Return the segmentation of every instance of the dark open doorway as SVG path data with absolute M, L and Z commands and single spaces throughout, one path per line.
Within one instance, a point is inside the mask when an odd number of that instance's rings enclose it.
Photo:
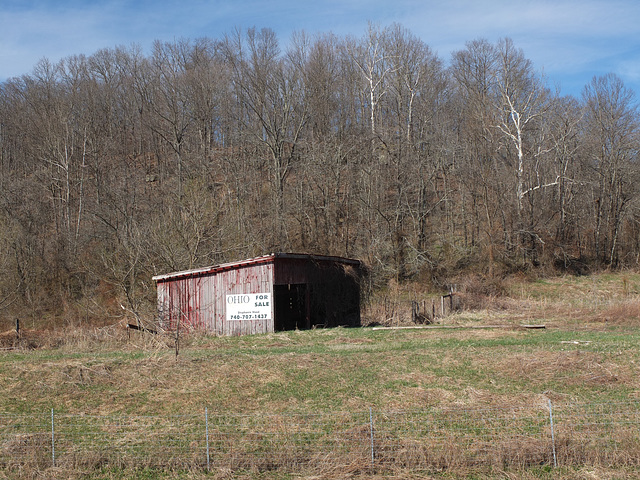
M 303 284 L 289 284 L 287 285 L 275 285 L 275 330 L 278 331 L 310 328 L 310 322 L 309 301 L 307 285 Z

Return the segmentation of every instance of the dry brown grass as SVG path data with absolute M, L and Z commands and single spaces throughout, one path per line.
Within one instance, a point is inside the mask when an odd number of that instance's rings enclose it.
M 622 365 L 607 359 L 601 353 L 576 350 L 567 351 L 540 351 L 534 355 L 528 354 L 516 354 L 503 358 L 494 360 L 495 369 L 507 378 L 522 379 L 538 384 L 549 378 L 561 379 L 565 385 L 576 385 L 580 386 L 618 384 L 637 385 L 632 365 Z
M 127 330 L 122 324 L 85 328 L 62 328 L 50 331 L 23 330 L 19 339 L 11 329 L 0 334 L 0 346 L 13 349 L 0 351 L 0 410 L 12 412 L 42 412 L 51 409 L 72 414 L 168 415 L 204 411 L 239 414 L 350 411 L 430 409 L 448 408 L 469 409 L 521 406 L 544 409 L 549 399 L 559 405 L 575 402 L 608 402 L 640 397 L 639 362 L 640 301 L 635 293 L 639 279 L 631 274 L 625 283 L 613 275 L 589 279 L 553 279 L 528 285 L 520 279 L 508 279 L 484 292 L 477 286 L 460 295 L 473 295 L 479 310 L 459 312 L 440 321 L 460 329 L 402 330 L 381 331 L 341 329 L 277 333 L 260 336 L 230 339 L 191 334 L 182 338 L 180 355 L 175 358 L 174 337 Z M 435 445 L 409 438 L 396 449 L 378 452 L 381 469 L 374 474 L 368 469 L 365 452 L 357 456 L 326 454 L 291 456 L 284 450 L 275 458 L 236 459 L 217 467 L 207 478 L 276 478 L 294 471 L 298 478 L 464 478 L 469 475 L 479 478 L 635 478 L 640 452 L 636 432 L 622 428 L 612 432 L 619 444 L 613 449 L 591 442 L 588 432 L 558 433 L 558 456 L 563 468 L 547 471 L 550 461 L 548 444 L 538 439 L 508 437 L 486 443 L 465 444 L 455 440 Z M 406 295 L 398 288 L 367 309 L 370 320 L 396 325 L 409 325 L 410 301 L 419 297 L 417 288 Z M 99 478 L 136 478 L 134 463 L 116 464 L 104 452 L 66 457 L 73 476 L 92 475 L 108 462 L 121 470 Z M 33 456 L 33 470 L 15 467 L 27 476 L 67 479 L 60 468 L 52 470 Z M 199 468 L 163 469 L 163 478 L 205 478 Z M 36 439 L 16 437 L 1 448 L 39 450 Z M 546 323 L 546 330 L 530 331 L 518 327 L 525 323 Z M 369 433 L 365 427 L 351 435 L 364 438 Z M 467 329 L 498 324 L 509 328 Z

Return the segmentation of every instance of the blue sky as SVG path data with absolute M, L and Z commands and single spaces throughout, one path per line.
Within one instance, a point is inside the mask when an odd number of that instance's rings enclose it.
M 428 44 L 448 65 L 451 52 L 464 48 L 465 42 L 480 38 L 493 42 L 508 36 L 547 78 L 550 86 L 559 85 L 562 94 L 578 95 L 594 75 L 614 72 L 640 97 L 640 0 L 289 0 L 0 0 L 0 81 L 30 72 L 43 56 L 54 62 L 73 54 L 89 55 L 101 48 L 138 44 L 148 53 L 154 40 L 170 41 L 181 38 L 193 39 L 204 36 L 219 38 L 239 27 L 272 28 L 285 48 L 294 31 L 303 30 L 309 34 L 333 32 L 338 35 L 364 35 L 369 21 L 382 26 L 399 23 Z

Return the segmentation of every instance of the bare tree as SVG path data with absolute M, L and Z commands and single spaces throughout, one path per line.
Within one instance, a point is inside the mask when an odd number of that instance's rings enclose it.
M 550 132 L 554 162 L 554 172 L 558 179 L 557 190 L 557 209 L 555 209 L 559 216 L 556 231 L 556 240 L 563 252 L 563 260 L 566 266 L 568 241 L 572 238 L 578 225 L 574 203 L 577 184 L 581 181 L 578 167 L 580 124 L 582 120 L 582 109 L 577 100 L 571 97 L 564 97 L 557 100 L 549 116 Z
M 151 59 L 136 66 L 135 77 L 136 92 L 139 96 L 142 107 L 150 112 L 144 117 L 150 129 L 163 140 L 175 157 L 175 162 L 177 173 L 178 193 L 181 197 L 183 186 L 185 165 L 184 152 L 186 144 L 187 132 L 191 125 L 193 119 L 189 112 L 186 82 L 185 78 L 190 54 L 190 43 L 186 40 L 181 40 L 172 43 L 155 41 Z
M 515 193 L 518 235 L 521 243 L 525 248 L 525 258 L 535 255 L 535 243 L 538 238 L 533 230 L 524 224 L 523 199 L 537 190 L 557 185 L 558 177 L 547 183 L 541 182 L 538 157 L 546 152 L 542 125 L 544 116 L 550 107 L 552 98 L 549 91 L 545 87 L 543 82 L 534 71 L 530 61 L 524 57 L 522 50 L 516 49 L 510 38 L 499 42 L 497 49 L 498 59 L 496 77 L 495 107 L 499 113 L 498 121 L 495 127 L 501 131 L 510 147 L 514 149 L 516 158 L 514 163 L 515 183 Z
M 499 132 L 494 126 L 497 122 L 497 112 L 494 106 L 494 94 L 496 87 L 495 73 L 498 62 L 495 46 L 484 40 L 476 40 L 467 43 L 465 49 L 454 53 L 450 70 L 455 87 L 455 93 L 452 105 L 452 116 L 455 120 L 458 134 L 453 144 L 458 146 L 459 158 L 458 179 L 470 196 L 471 224 L 470 232 L 465 231 L 473 247 L 484 246 L 488 254 L 488 264 L 490 272 L 493 267 L 497 245 L 502 241 L 506 247 L 509 243 L 508 222 L 504 206 L 508 204 L 507 194 L 511 187 L 507 187 L 502 163 L 497 154 L 499 147 Z
M 388 55 L 384 47 L 388 31 L 369 23 L 367 34 L 359 41 L 351 40 L 347 45 L 347 50 L 351 59 L 357 67 L 365 83 L 366 96 L 368 104 L 370 133 L 372 137 L 376 137 L 376 119 L 379 104 L 387 91 L 386 76 L 393 68 Z
M 612 74 L 601 77 L 596 77 L 584 88 L 583 95 L 586 109 L 585 120 L 589 145 L 589 166 L 595 175 L 593 194 L 595 223 L 594 230 L 594 245 L 596 257 L 603 260 L 609 266 L 617 266 L 618 260 L 619 240 L 625 214 L 631 201 L 638 193 L 636 183 L 638 173 L 636 165 L 639 128 L 638 108 L 633 92 L 626 88 L 621 79 Z
M 298 65 L 280 57 L 280 49 L 274 32 L 265 28 L 257 33 L 255 29 L 249 29 L 246 34 L 246 50 L 245 40 L 239 31 L 234 37 L 227 37 L 225 44 L 226 57 L 234 72 L 234 81 L 238 87 L 241 102 L 247 109 L 247 114 L 241 116 L 244 122 L 244 127 L 253 141 L 266 147 L 271 159 L 270 177 L 273 185 L 274 208 L 276 217 L 276 242 L 282 245 L 286 244 L 286 231 L 284 223 L 284 194 L 285 184 L 298 150 L 303 127 L 307 120 L 307 105 L 303 102 L 304 96 L 303 73 Z
M 230 96 L 229 85 L 230 87 L 229 71 L 224 62 L 220 44 L 204 37 L 196 41 L 189 49 L 185 73 L 184 83 L 186 102 L 184 106 L 187 110 L 197 131 L 201 160 L 205 165 L 211 154 L 211 148 L 217 145 L 223 146 L 226 142 L 223 112 L 227 97 Z

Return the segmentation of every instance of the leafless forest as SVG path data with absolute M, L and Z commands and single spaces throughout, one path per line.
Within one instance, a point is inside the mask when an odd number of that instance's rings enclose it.
M 640 252 L 639 114 L 634 95 L 615 74 L 592 78 L 580 97 L 561 96 L 510 38 L 494 43 L 474 39 L 448 59 L 438 57 L 425 43 L 401 26 L 371 27 L 359 37 L 295 35 L 285 46 L 270 29 L 235 31 L 221 38 L 156 42 L 147 54 L 138 46 L 106 48 L 90 56 L 71 56 L 55 64 L 43 58 L 29 74 L 0 83 L 0 316 L 7 320 L 17 316 L 49 319 L 94 317 L 97 312 L 150 312 L 156 290 L 151 275 L 281 251 L 338 255 L 363 259 L 369 268 L 371 286 L 382 287 L 390 281 L 419 281 L 428 288 L 469 273 L 490 277 L 523 270 L 584 272 L 637 265 Z

